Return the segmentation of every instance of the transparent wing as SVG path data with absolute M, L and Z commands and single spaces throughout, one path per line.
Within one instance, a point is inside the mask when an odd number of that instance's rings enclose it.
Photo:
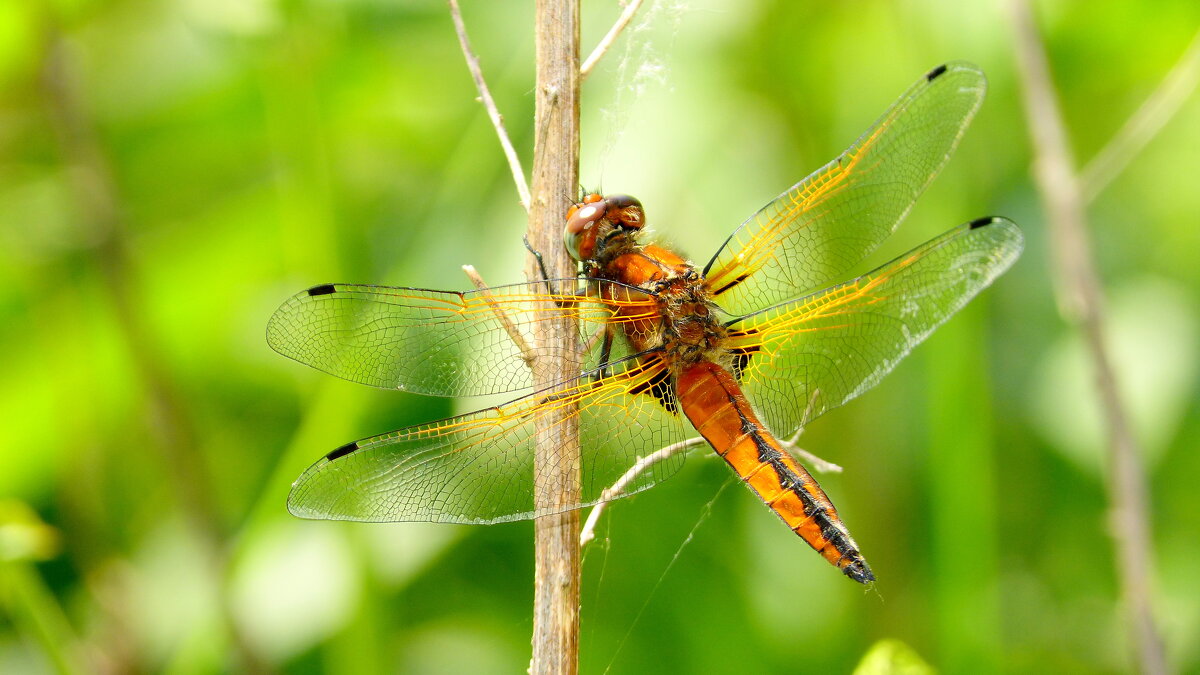
M 561 358 L 551 350 L 536 348 L 533 333 L 537 324 L 565 315 L 575 319 L 590 355 L 584 365 L 598 365 L 602 341 L 594 338 L 607 327 L 657 314 L 653 297 L 636 289 L 595 280 L 583 285 L 577 278 L 549 282 L 561 292 L 551 295 L 545 282 L 515 284 L 468 292 L 458 292 L 366 285 L 330 284 L 313 287 L 290 298 L 272 315 L 267 328 L 267 341 L 278 353 L 333 375 L 362 384 L 439 396 L 466 396 L 510 392 L 533 386 L 527 358 Z
M 863 259 L 894 231 L 924 188 L 943 167 L 982 100 L 986 86 L 984 75 L 973 65 L 952 62 L 931 71 L 899 98 L 877 123 L 840 156 L 779 196 L 737 228 L 705 268 L 707 284 L 714 291 L 719 305 L 735 316 L 762 309 L 820 288 Z
M 903 356 L 1014 263 L 1022 248 L 1022 236 L 1014 224 L 1002 218 L 984 218 L 954 229 L 857 279 L 740 319 L 731 326 L 731 342 L 746 394 L 771 430 L 785 437 L 819 415 L 846 402 L 875 385 Z
M 587 375 L 555 394 L 535 393 L 503 405 L 370 438 L 337 449 L 308 469 L 294 484 L 288 502 L 290 512 L 306 518 L 370 521 L 428 521 L 470 523 L 492 523 L 519 520 L 598 503 L 603 492 L 642 457 L 685 438 L 685 428 L 676 410 L 666 366 L 655 354 L 629 360 L 612 367 L 620 371 L 598 381 Z M 534 509 L 533 431 L 549 412 L 577 405 L 580 430 L 582 497 L 578 502 L 542 511 Z M 643 490 L 675 473 L 684 458 L 677 454 L 645 471 L 626 488 L 629 493 Z

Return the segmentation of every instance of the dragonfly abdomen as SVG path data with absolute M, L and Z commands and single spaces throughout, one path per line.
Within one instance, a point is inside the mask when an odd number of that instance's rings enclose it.
M 703 361 L 681 372 L 678 383 L 679 400 L 684 413 L 700 433 L 739 476 L 795 533 L 849 577 L 862 583 L 875 580 L 873 574 L 828 497 L 807 470 L 801 467 L 758 420 L 733 377 L 723 368 L 709 361 Z

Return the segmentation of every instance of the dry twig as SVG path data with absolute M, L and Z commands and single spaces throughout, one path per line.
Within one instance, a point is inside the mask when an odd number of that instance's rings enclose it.
M 602 491 L 600 502 L 595 505 L 585 522 L 581 531 L 579 544 L 582 548 L 595 538 L 595 529 L 602 514 L 608 504 L 625 494 L 625 488 L 636 478 L 654 465 L 690 448 L 707 443 L 703 438 L 694 437 L 665 447 L 643 458 L 639 458 L 612 486 Z M 823 473 L 828 472 L 839 473 L 843 471 L 842 467 L 795 446 L 795 439 L 801 434 L 799 430 L 792 440 L 781 442 L 787 449 L 801 457 L 803 461 L 808 463 L 817 471 Z
M 614 24 L 589 55 L 580 68 L 580 74 L 581 80 L 586 80 L 594 68 L 612 46 L 620 35 L 632 20 L 644 0 L 630 0 L 630 1 Z
M 537 359 L 536 354 L 528 344 L 519 330 L 508 315 L 495 300 L 488 286 L 472 265 L 463 265 L 462 269 L 475 286 L 481 291 L 481 295 L 495 314 L 505 330 L 521 352 L 523 360 L 528 367 L 533 368 Z
M 570 203 L 578 180 L 579 117 L 579 0 L 537 0 L 535 10 L 536 85 L 535 90 L 535 137 L 532 190 L 526 184 L 524 173 L 470 45 L 457 0 L 447 0 L 464 56 L 506 156 L 523 205 L 529 215 L 526 241 L 544 254 L 540 264 L 531 254 L 526 269 L 527 279 L 537 279 L 542 268 L 559 279 L 574 276 L 574 264 L 554 239 L 561 227 L 561 206 Z M 539 417 L 534 446 L 534 508 L 547 512 L 560 511 L 535 519 L 534 633 L 530 673 L 576 673 L 578 668 L 580 565 L 578 545 L 579 518 L 577 510 L 561 512 L 562 505 L 578 503 L 581 486 L 577 411 L 564 404 L 552 414 Z M 567 316 L 536 323 L 533 338 L 538 349 L 564 356 L 557 359 L 539 359 L 497 304 L 490 303 L 532 369 L 535 389 L 544 390 L 578 375 L 581 359 L 567 356 L 579 350 L 577 328 Z M 463 268 L 478 287 L 487 288 L 472 268 Z
M 594 530 L 607 504 L 625 494 L 625 488 L 636 478 L 654 465 L 679 453 L 706 442 L 703 438 L 695 437 L 665 447 L 643 458 L 639 458 L 612 486 L 602 491 L 601 500 L 590 512 L 581 532 L 579 546 L 583 547 L 595 538 Z M 841 466 L 823 459 L 812 453 L 797 447 L 797 442 L 805 429 L 802 425 L 790 439 L 781 442 L 785 449 L 799 456 L 817 471 L 823 473 L 839 473 L 844 470 Z M 809 420 L 820 390 L 816 389 L 811 396 L 803 419 Z
M 814 454 L 795 445 L 795 440 L 789 440 L 782 443 L 787 449 L 800 458 L 802 462 L 808 464 L 818 473 L 842 473 L 844 470 L 842 466 L 824 459 Z
M 1154 675 L 1167 672 L 1163 645 L 1156 628 L 1151 605 L 1151 541 L 1144 472 L 1138 448 L 1119 391 L 1103 331 L 1103 294 L 1090 251 L 1083 195 L 1055 95 L 1043 46 L 1027 0 L 1013 0 L 1012 7 L 1019 71 L 1035 155 L 1034 172 L 1050 227 L 1061 305 L 1069 321 L 1077 323 L 1084 334 L 1095 372 L 1109 443 L 1109 499 L 1112 510 L 1111 525 L 1119 577 L 1142 672 Z
M 574 276 L 575 266 L 560 241 L 564 205 L 571 204 L 578 181 L 580 87 L 579 70 L 579 43 L 580 21 L 578 0 L 537 0 L 535 7 L 535 46 L 537 75 L 535 89 L 535 127 L 538 131 L 535 145 L 528 236 L 532 249 L 541 251 L 546 274 L 560 279 Z M 573 509 L 535 519 L 535 561 L 533 655 L 530 670 L 532 674 L 578 672 L 580 557 L 578 542 L 580 523 L 578 510 Z M 548 513 L 579 502 L 582 489 L 577 406 L 562 405 L 550 414 L 540 417 L 534 444 L 534 506 Z M 537 347 L 562 356 L 556 359 L 539 359 L 534 370 L 535 389 L 542 390 L 578 376 L 582 363 L 579 353 L 578 328 L 568 316 L 536 323 L 534 336 Z M 530 254 L 525 272 L 530 280 L 539 279 L 542 265 Z
M 461 48 L 483 104 L 496 132 L 506 158 L 523 207 L 527 213 L 530 209 L 530 194 L 523 168 L 505 128 L 502 117 L 490 93 L 483 76 L 477 55 L 472 50 L 458 4 L 456 0 L 447 0 Z
M 589 353 L 606 333 L 609 329 L 609 325 L 603 325 L 595 331 L 592 334 L 584 343 L 581 350 L 585 354 Z
M 1100 193 L 1157 134 L 1178 111 L 1200 83 L 1200 32 L 1198 32 L 1178 61 L 1156 89 L 1113 138 L 1080 172 L 1080 179 L 1084 200 L 1089 203 Z
M 580 534 L 579 545 L 581 548 L 595 538 L 594 530 L 607 504 L 613 500 L 625 494 L 625 488 L 636 478 L 654 465 L 676 454 L 705 443 L 704 438 L 696 437 L 666 446 L 643 458 L 639 458 L 613 485 L 602 491 L 600 502 L 595 505 L 584 524 Z

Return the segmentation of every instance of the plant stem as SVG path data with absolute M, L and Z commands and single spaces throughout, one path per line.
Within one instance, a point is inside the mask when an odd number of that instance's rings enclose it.
M 578 177 L 580 83 L 579 66 L 580 17 L 578 0 L 536 0 L 536 84 L 535 141 L 528 240 L 543 256 L 547 271 L 554 278 L 574 277 L 574 267 L 559 239 L 565 207 L 574 201 Z M 573 509 L 535 519 L 535 593 L 532 674 L 578 672 L 580 564 L 578 511 Z M 580 501 L 581 486 L 577 410 L 565 406 L 537 429 L 534 464 L 535 478 L 535 508 L 542 512 L 553 512 Z M 581 368 L 576 328 L 567 317 L 539 323 L 534 337 L 543 354 L 564 354 L 563 359 L 538 359 L 534 371 L 535 388 L 545 388 L 577 376 Z M 530 281 L 540 278 L 539 267 L 531 254 L 525 271 Z
M 84 672 L 77 660 L 74 651 L 78 642 L 71 629 L 61 607 L 32 564 L 24 561 L 0 562 L 0 607 L 6 607 L 12 621 L 19 631 L 41 646 L 46 656 L 56 672 L 66 674 Z
M 1024 0 L 1013 0 L 1012 7 L 1019 72 L 1034 151 L 1034 174 L 1043 202 L 1050 231 L 1060 308 L 1069 322 L 1077 325 L 1084 335 L 1093 366 L 1102 413 L 1107 427 L 1109 448 L 1108 481 L 1111 522 L 1118 576 L 1141 672 L 1156 675 L 1167 671 L 1164 646 L 1154 623 L 1150 574 L 1153 567 L 1145 472 L 1140 462 L 1141 454 L 1120 395 L 1103 328 L 1103 293 L 1091 252 L 1085 208 L 1085 199 L 1056 99 L 1043 45 L 1029 3 Z

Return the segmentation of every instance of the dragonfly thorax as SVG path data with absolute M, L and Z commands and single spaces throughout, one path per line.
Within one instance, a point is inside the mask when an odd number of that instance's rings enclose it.
M 591 194 L 568 211 L 564 242 L 573 255 L 585 263 L 585 274 L 592 278 L 609 280 L 640 288 L 654 294 L 658 301 L 658 318 L 653 321 L 635 321 L 622 324 L 627 338 L 637 351 L 660 350 L 676 371 L 707 359 L 723 362 L 727 330 L 716 318 L 716 306 L 703 277 L 690 262 L 664 247 L 637 242 L 645 223 L 644 213 L 639 200 L 625 195 L 600 196 Z
M 728 332 L 717 317 L 716 306 L 713 302 L 709 290 L 702 284 L 700 275 L 688 266 L 690 274 L 675 278 L 665 283 L 659 293 L 663 316 L 662 346 L 667 360 L 677 372 L 704 360 L 724 362 Z

